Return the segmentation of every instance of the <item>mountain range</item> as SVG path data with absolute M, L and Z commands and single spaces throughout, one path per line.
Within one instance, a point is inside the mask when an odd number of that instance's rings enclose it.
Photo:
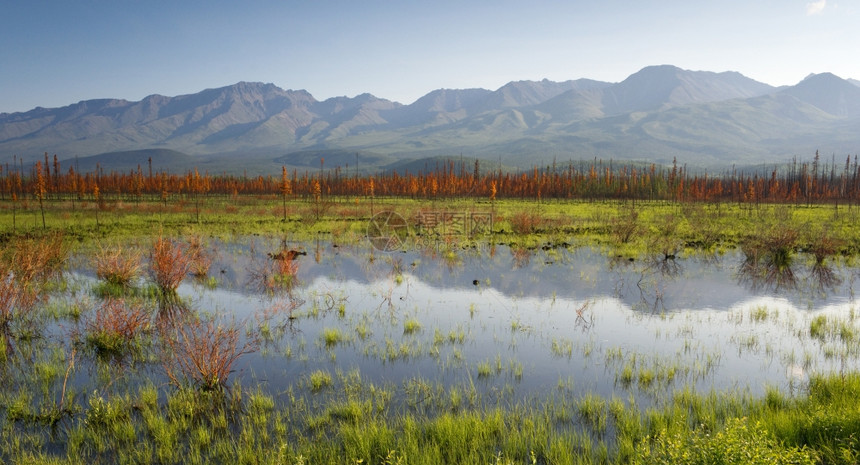
M 860 83 L 827 73 L 810 75 L 794 86 L 773 87 L 733 72 L 691 71 L 668 65 L 646 67 L 618 83 L 581 79 L 561 82 L 545 81 L 513 81 L 497 89 L 438 89 L 407 105 L 366 94 L 317 100 L 305 90 L 284 90 L 272 84 L 241 82 L 233 85 L 174 97 L 152 95 L 136 102 L 112 99 L 87 100 L 61 108 L 40 108 L 18 113 L 0 113 L 0 162 L 40 160 L 47 151 L 66 163 L 73 158 L 80 167 L 128 168 L 155 157 L 159 167 L 179 170 L 194 166 L 214 172 L 246 170 L 268 172 L 283 165 L 301 169 L 342 166 L 368 171 L 439 157 L 470 157 L 519 168 L 595 158 L 670 163 L 675 159 L 693 166 L 708 167 L 784 162 L 794 157 L 809 159 L 817 151 L 838 157 L 856 154 L 860 148 Z

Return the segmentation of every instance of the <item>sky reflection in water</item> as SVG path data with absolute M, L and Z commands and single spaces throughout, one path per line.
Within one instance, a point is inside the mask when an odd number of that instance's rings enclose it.
M 447 386 L 473 384 L 486 393 L 517 399 L 543 395 L 561 387 L 575 392 L 648 398 L 689 383 L 701 390 L 738 388 L 761 394 L 767 384 L 787 389 L 801 386 L 810 373 L 855 368 L 858 360 L 835 341 L 822 341 L 809 336 L 809 323 L 817 314 L 829 314 L 853 324 L 855 269 L 842 266 L 830 267 L 826 284 L 799 257 L 792 266 L 793 286 L 767 281 L 767 270 L 742 274 L 743 257 L 738 254 L 707 258 L 679 258 L 675 261 L 611 259 L 591 249 L 515 251 L 507 247 L 383 254 L 367 248 L 346 248 L 327 243 L 293 245 L 308 254 L 298 257 L 297 280 L 290 290 L 261 295 L 247 270 L 266 258 L 263 250 L 277 250 L 275 243 L 235 247 L 232 253 L 223 253 L 213 269 L 221 278 L 216 291 L 185 284 L 179 291 L 193 298 L 194 306 L 232 314 L 246 323 L 259 320 L 261 311 L 296 303 L 291 315 L 270 311 L 270 339 L 259 353 L 243 357 L 237 365 L 244 386 L 254 379 L 276 394 L 315 370 L 339 371 L 358 370 L 367 382 L 400 385 L 414 377 Z M 322 332 L 337 329 L 345 341 L 326 346 Z M 407 321 L 421 328 L 407 331 Z

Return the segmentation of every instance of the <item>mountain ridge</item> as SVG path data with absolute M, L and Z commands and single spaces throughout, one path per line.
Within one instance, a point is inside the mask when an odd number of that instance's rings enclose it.
M 436 89 L 407 106 L 366 93 L 351 97 L 334 97 L 320 101 L 305 90 L 284 90 L 270 83 L 244 82 L 173 97 L 152 94 L 136 102 L 119 99 L 92 99 L 54 109 L 38 107 L 26 112 L 0 113 L 0 162 L 18 158 L 33 162 L 45 152 L 58 153 L 62 159 L 147 149 L 169 149 L 216 166 L 220 162 L 240 163 L 239 159 L 268 166 L 290 162 L 289 154 L 327 151 L 365 154 L 367 160 L 406 160 L 429 156 L 449 156 L 465 153 L 472 157 L 487 157 L 517 166 L 528 166 L 554 159 L 605 157 L 618 159 L 661 160 L 681 155 L 691 164 L 726 165 L 751 159 L 779 160 L 811 150 L 856 152 L 860 144 L 860 102 L 859 82 L 843 79 L 829 73 L 812 74 L 794 86 L 773 87 L 733 72 L 688 71 L 670 64 L 645 67 L 617 84 L 586 79 L 562 81 L 512 81 L 496 89 Z

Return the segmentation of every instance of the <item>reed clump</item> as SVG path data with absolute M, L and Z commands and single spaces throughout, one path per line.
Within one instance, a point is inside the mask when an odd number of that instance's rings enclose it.
M 7 328 L 16 319 L 22 319 L 31 314 L 40 298 L 43 285 L 60 274 L 68 255 L 68 249 L 61 234 L 52 234 L 34 238 L 17 238 L 10 241 L 0 251 L 0 327 Z
M 150 253 L 150 276 L 162 292 L 174 292 L 191 269 L 195 257 L 190 253 L 188 245 L 178 241 L 169 239 L 160 235 L 153 243 Z
M 37 300 L 37 295 L 32 286 L 28 286 L 20 281 L 13 272 L 6 267 L 0 265 L 0 328 L 6 328 L 15 319 L 21 316 L 29 314 L 33 308 Z
M 100 247 L 99 251 L 95 255 L 94 259 L 96 270 L 96 276 L 108 284 L 124 288 L 130 287 L 140 274 L 141 264 L 141 256 L 139 251 L 118 247 L 109 248 L 107 247 Z
M 788 227 L 784 228 L 775 228 L 747 239 L 740 246 L 745 258 L 740 270 L 741 277 L 750 280 L 755 287 L 795 288 L 797 279 L 792 266 L 798 242 L 798 234 L 796 230 Z
M 16 281 L 24 285 L 43 283 L 59 275 L 68 257 L 69 250 L 62 234 L 57 233 L 33 238 L 21 238 L 13 240 L 3 253 L 3 259 L 8 265 L 8 270 L 14 273 Z
M 811 239 L 808 249 L 808 251 L 814 258 L 816 266 L 823 266 L 828 258 L 833 257 L 844 245 L 842 241 L 835 238 L 831 235 L 825 232 L 817 235 Z
M 639 212 L 631 208 L 631 209 L 622 212 L 617 216 L 611 219 L 610 224 L 610 233 L 614 241 L 619 244 L 626 244 L 635 238 L 640 231 L 641 227 L 638 220 Z
M 509 221 L 512 231 L 518 234 L 531 234 L 537 231 L 540 224 L 541 218 L 539 215 L 531 212 L 522 211 L 514 214 L 510 217 Z
M 168 352 L 163 362 L 165 373 L 172 383 L 181 387 L 190 385 L 204 391 L 213 391 L 225 388 L 234 364 L 242 355 L 254 352 L 259 348 L 259 339 L 253 336 L 247 338 L 243 341 L 240 327 L 235 321 L 221 322 L 213 318 L 188 318 L 169 329 L 165 329 L 162 336 Z
M 208 274 L 214 259 L 214 255 L 212 251 L 208 250 L 201 237 L 197 235 L 193 235 L 188 238 L 187 251 L 191 258 L 190 269 L 191 274 L 197 278 L 205 278 Z
M 97 308 L 93 315 L 85 320 L 85 342 L 99 354 L 121 356 L 128 353 L 139 339 L 152 328 L 152 312 L 142 304 L 130 302 L 123 299 L 108 298 Z

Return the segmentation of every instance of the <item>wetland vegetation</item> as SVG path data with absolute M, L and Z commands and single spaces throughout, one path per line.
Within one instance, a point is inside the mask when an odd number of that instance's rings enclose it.
M 330 195 L 311 181 L 307 197 L 285 173 L 273 193 L 209 195 L 205 176 L 189 176 L 185 193 L 167 188 L 153 197 L 111 191 L 50 196 L 50 174 L 32 199 L 10 194 L 0 202 L 0 336 L 0 460 L 12 463 L 481 463 L 857 463 L 860 414 L 855 401 L 860 392 L 860 329 L 854 293 L 860 238 L 857 207 L 848 202 L 725 203 L 630 199 L 594 200 L 496 198 L 495 185 L 475 197 L 424 200 L 381 195 L 372 181 L 363 195 Z M 387 252 L 367 239 L 374 213 L 395 211 L 406 223 L 385 223 L 380 231 L 398 239 Z

